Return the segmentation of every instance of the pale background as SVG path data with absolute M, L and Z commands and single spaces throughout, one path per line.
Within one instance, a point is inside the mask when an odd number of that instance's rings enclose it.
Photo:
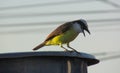
M 72 47 L 76 48 L 78 51 L 92 54 L 96 56 L 96 58 L 100 59 L 101 61 L 100 63 L 89 67 L 88 68 L 89 73 L 120 73 L 120 0 L 0 0 L 0 53 L 17 52 L 28 52 L 33 50 L 31 49 L 40 43 L 41 43 L 50 32 L 58 26 L 63 23 L 69 21 L 83 18 L 83 19 L 87 20 L 91 34 L 92 35 L 88 35 L 88 33 L 86 33 L 86 37 L 83 36 L 83 34 L 80 34 L 71 44 Z M 46 46 L 48 47 L 44 47 L 37 51 L 63 51 L 63 49 L 59 47 L 55 46 Z

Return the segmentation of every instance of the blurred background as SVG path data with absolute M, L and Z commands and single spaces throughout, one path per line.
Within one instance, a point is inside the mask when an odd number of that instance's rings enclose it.
M 91 34 L 86 33 L 86 37 L 84 37 L 81 33 L 72 43 L 71 41 L 71 46 L 78 50 L 78 51 L 87 53 L 92 54 L 102 61 L 98 64 L 93 66 L 88 67 L 88 72 L 91 73 L 119 73 L 120 71 L 120 20 L 120 0 L 0 0 L 0 53 L 22 52 L 27 52 L 32 51 L 32 47 L 33 48 L 42 42 L 43 42 L 46 36 L 57 27 L 65 22 L 80 19 L 85 19 L 88 23 Z M 40 51 L 63 51 L 63 49 L 57 46 L 47 46 L 37 50 Z

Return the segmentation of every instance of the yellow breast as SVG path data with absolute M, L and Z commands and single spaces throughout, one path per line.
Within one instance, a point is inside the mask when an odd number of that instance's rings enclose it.
M 52 39 L 48 41 L 47 41 L 46 45 L 55 45 L 64 44 L 68 43 L 72 41 L 77 37 L 79 33 L 77 32 L 74 31 L 76 30 L 71 29 L 67 31 L 66 32 L 56 36 Z

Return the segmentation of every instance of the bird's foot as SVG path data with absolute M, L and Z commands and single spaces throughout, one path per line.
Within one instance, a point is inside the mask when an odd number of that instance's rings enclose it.
M 80 53 L 76 50 L 71 50 L 65 49 L 66 52 L 71 52 L 71 53 L 73 52 Z
M 66 52 L 69 52 L 69 50 L 67 49 L 63 50 Z
M 81 53 L 74 49 L 70 52 L 75 52 L 75 53 L 79 54 Z

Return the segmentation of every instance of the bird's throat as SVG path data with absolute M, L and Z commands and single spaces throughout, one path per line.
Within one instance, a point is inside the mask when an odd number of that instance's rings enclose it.
M 76 23 L 73 24 L 73 28 L 76 32 L 80 33 L 82 31 L 81 26 L 80 24 Z

